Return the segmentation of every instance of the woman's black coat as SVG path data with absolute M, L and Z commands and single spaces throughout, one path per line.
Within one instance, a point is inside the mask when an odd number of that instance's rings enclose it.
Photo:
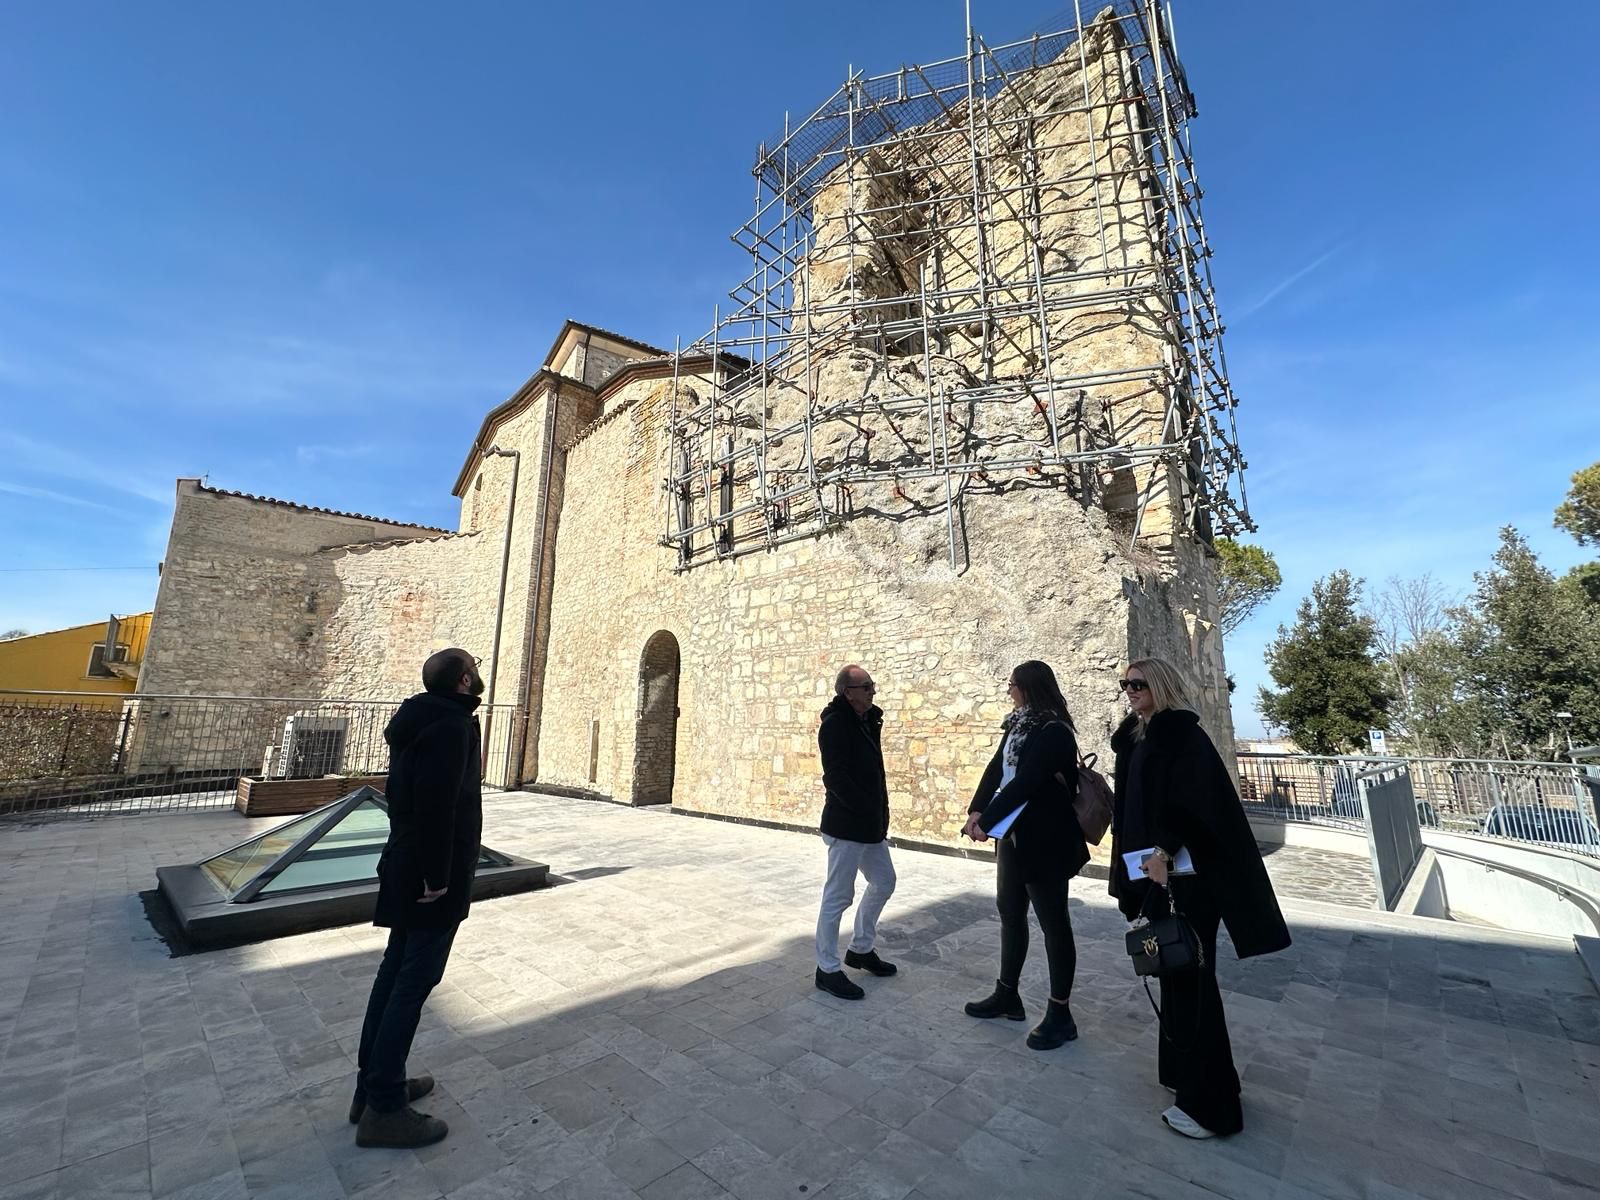
M 1238 957 L 1245 958 L 1288 948 L 1291 940 L 1253 834 L 1226 767 L 1193 711 L 1171 709 L 1156 713 L 1148 724 L 1141 786 L 1145 823 L 1155 845 L 1171 853 L 1187 846 L 1194 863 L 1196 881 L 1212 890 Z M 1121 852 L 1144 847 L 1122 846 L 1114 836 L 1109 889 L 1125 916 L 1134 920 L 1149 884 L 1142 880 L 1129 882 L 1122 867 Z M 1131 716 L 1114 732 L 1111 744 L 1116 756 L 1114 796 L 1119 816 L 1124 804 L 1129 761 L 1135 746 L 1136 717 Z
M 978 825 L 986 832 L 1026 801 L 1028 807 L 1017 817 L 1008 834 L 1018 853 L 1027 883 L 1074 877 L 1089 860 L 1090 855 L 1072 805 L 1077 791 L 1078 752 L 1074 734 L 1065 722 L 1054 722 L 1035 728 L 1022 744 L 1015 776 L 999 795 L 994 794 L 1002 776 L 1005 738 L 1000 743 L 973 796 L 968 812 L 983 813 Z M 1067 781 L 1065 787 L 1056 777 L 1058 772 Z

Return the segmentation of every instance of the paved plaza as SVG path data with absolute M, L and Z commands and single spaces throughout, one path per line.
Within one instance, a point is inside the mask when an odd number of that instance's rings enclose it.
M 1246 1132 L 1229 1140 L 1193 1143 L 1164 1130 L 1156 1115 L 1171 1099 L 1156 1083 L 1154 1018 L 1122 952 L 1123 923 L 1098 880 L 1073 884 L 1080 964 L 1073 1004 L 1082 1038 L 1050 1054 L 1025 1049 L 1026 1025 L 971 1021 L 960 1006 L 991 984 L 999 948 L 990 863 L 900 851 L 900 888 L 886 911 L 879 949 L 903 968 L 893 980 L 864 979 L 865 1002 L 841 1002 L 813 988 L 812 926 L 825 855 L 816 837 L 546 796 L 507 795 L 488 802 L 488 844 L 550 864 L 558 886 L 477 906 L 425 1016 L 412 1063 L 440 1080 L 420 1107 L 451 1122 L 450 1139 L 421 1152 L 356 1150 L 346 1117 L 354 1048 L 383 933 L 361 926 L 175 959 L 153 934 L 136 893 L 154 886 L 154 868 L 219 849 L 271 824 L 221 812 L 0 823 L 0 1200 L 114 1197 L 450 1200 L 521 1198 L 993 1200 L 1003 1197 L 1214 1197 L 1355 1200 L 1594 1197 L 1600 1188 L 1600 1000 L 1569 943 L 1285 898 L 1296 945 L 1287 953 L 1239 964 L 1224 949 L 1220 973 L 1245 1092 Z M 1022 990 L 1034 1016 L 1047 993 L 1038 934 Z M 1267 859 L 1282 874 L 1295 855 Z

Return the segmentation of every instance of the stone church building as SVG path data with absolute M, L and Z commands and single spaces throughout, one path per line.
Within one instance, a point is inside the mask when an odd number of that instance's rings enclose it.
M 489 736 L 508 765 L 498 783 L 555 788 L 715 814 L 812 827 L 822 804 L 815 726 L 842 664 L 862 663 L 878 681 L 895 837 L 953 843 L 1006 709 L 1005 679 L 1017 661 L 1040 657 L 1056 669 L 1086 749 L 1101 754 L 1122 710 L 1115 680 L 1128 658 L 1157 653 L 1179 664 L 1226 759 L 1233 744 L 1210 540 L 1224 511 L 1207 441 L 1232 401 L 1207 402 L 1214 315 L 1178 273 L 1186 186 L 1155 148 L 1161 120 L 1134 24 L 1109 9 L 1090 26 L 1065 32 L 1055 55 L 987 50 L 1008 84 L 871 128 L 860 112 L 912 103 L 919 93 L 856 77 L 841 90 L 855 141 L 818 151 L 789 136 L 780 169 L 768 171 L 787 233 L 756 232 L 757 283 L 746 290 L 743 335 L 728 320 L 681 354 L 569 320 L 534 373 L 461 446 L 456 529 L 427 528 L 236 493 L 182 479 L 139 688 L 142 693 L 395 699 L 417 689 L 419 664 L 433 649 L 457 643 L 480 655 L 495 707 Z

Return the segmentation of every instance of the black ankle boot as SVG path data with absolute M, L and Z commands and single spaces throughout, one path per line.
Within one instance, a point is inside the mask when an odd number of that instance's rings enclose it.
M 1049 1000 L 1044 1019 L 1029 1034 L 1026 1040 L 1028 1047 L 1037 1050 L 1050 1050 L 1078 1037 L 1078 1032 L 1068 1004 Z
M 966 1014 L 975 1018 L 986 1019 L 1002 1016 L 1010 1020 L 1021 1021 L 1026 1019 L 1026 1013 L 1017 989 L 997 979 L 995 989 L 987 998 L 969 1002 L 963 1007 Z

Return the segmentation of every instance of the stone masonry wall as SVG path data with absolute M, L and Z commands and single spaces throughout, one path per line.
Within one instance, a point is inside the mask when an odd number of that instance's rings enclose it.
M 997 741 L 1008 671 L 1020 660 L 1038 656 L 1054 666 L 1076 718 L 1084 748 L 1106 755 L 1107 734 L 1123 712 L 1114 685 L 1120 663 L 1153 647 L 1176 659 L 1207 696 L 1217 692 L 1221 659 L 1196 660 L 1188 628 L 1210 629 L 1216 613 L 1204 566 L 1164 578 L 1121 552 L 1103 513 L 1056 488 L 972 495 L 964 511 L 970 566 L 958 576 L 945 561 L 943 521 L 863 515 L 829 536 L 675 573 L 673 554 L 655 544 L 661 528 L 668 381 L 629 385 L 630 403 L 572 447 L 557 553 L 560 566 L 551 608 L 550 654 L 540 717 L 540 782 L 592 787 L 621 799 L 634 798 L 636 734 L 642 719 L 641 659 L 653 634 L 671 633 L 682 652 L 673 803 L 694 810 L 811 824 L 821 809 L 815 726 L 839 666 L 857 660 L 875 674 L 886 714 L 884 748 L 890 779 L 894 835 L 953 843 L 973 788 Z M 1232 744 L 1226 709 L 1207 703 L 1202 714 L 1226 756 Z M 898 502 L 886 486 L 882 494 L 861 496 L 863 511 L 886 513 Z M 596 780 L 588 783 L 594 723 L 599 725 Z
M 212 491 L 195 480 L 180 480 L 172 529 L 138 688 L 143 695 L 289 697 L 294 704 L 176 702 L 141 706 L 129 735 L 129 764 L 134 770 L 255 767 L 301 699 L 344 698 L 394 699 L 416 691 L 425 642 L 448 634 L 437 598 L 473 575 L 456 565 L 481 538 L 443 538 L 438 531 Z M 396 570 L 386 576 L 369 568 L 385 552 Z M 473 616 L 475 605 L 463 601 L 457 617 Z
M 177 501 L 138 689 L 145 694 L 280 696 L 326 694 L 319 685 L 320 658 L 311 647 L 329 611 L 319 599 L 327 577 L 327 563 L 317 555 L 326 547 L 437 535 L 437 531 L 237 496 L 205 489 L 197 479 L 178 480 Z
M 409 541 L 335 547 L 317 555 L 325 572 L 314 599 L 322 619 L 308 647 L 318 690 L 325 695 L 358 699 L 395 699 L 421 690 L 420 666 L 433 651 L 450 646 L 464 646 L 485 657 L 489 654 L 498 583 L 499 547 L 493 534 L 469 533 Z

